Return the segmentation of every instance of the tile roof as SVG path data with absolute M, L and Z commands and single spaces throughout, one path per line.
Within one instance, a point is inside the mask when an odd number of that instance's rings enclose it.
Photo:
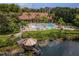
M 36 12 L 31 12 L 29 13 L 25 12 L 23 13 L 19 16 L 19 19 L 24 20 L 29 20 L 34 19 L 39 16 L 42 17 L 43 16 L 47 16 L 49 20 L 50 19 L 53 17 L 47 15 L 49 14 L 45 12 L 46 13 Z

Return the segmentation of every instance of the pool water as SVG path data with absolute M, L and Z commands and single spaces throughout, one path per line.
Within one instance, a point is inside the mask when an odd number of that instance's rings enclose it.
M 51 23 L 31 23 L 30 29 L 31 28 L 33 30 L 43 29 L 41 30 L 45 29 L 43 30 L 55 28 L 55 24 Z
M 49 22 L 47 26 L 49 30 L 50 29 L 51 29 L 55 27 L 54 24 L 50 23 Z

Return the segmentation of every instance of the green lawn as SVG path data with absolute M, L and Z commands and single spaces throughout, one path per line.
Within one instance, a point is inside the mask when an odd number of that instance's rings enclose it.
M 13 36 L 12 38 L 12 36 L 4 35 L 0 35 L 0 53 L 8 52 L 5 50 L 9 49 L 11 51 L 15 51 L 16 50 L 18 52 L 22 51 L 22 48 L 17 45 L 16 42 L 17 38 Z
M 24 38 L 29 38 L 30 37 L 35 38 L 39 40 L 43 40 L 48 39 L 55 37 L 59 38 L 58 37 L 73 36 L 71 37 L 75 36 L 79 37 L 79 30 L 63 30 L 53 29 L 51 30 L 46 30 L 38 31 L 34 31 L 24 32 L 22 36 Z
M 0 35 L 0 47 L 3 47 L 13 45 L 16 38 L 17 37 L 12 36 L 14 37 L 6 35 Z
M 6 40 L 10 37 L 7 35 L 0 35 L 0 40 L 4 40 L 5 39 Z

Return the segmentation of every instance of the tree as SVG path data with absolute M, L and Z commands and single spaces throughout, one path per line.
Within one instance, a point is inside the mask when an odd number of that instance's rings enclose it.
M 28 23 L 27 21 L 20 21 L 19 24 L 19 25 L 22 29 L 25 25 L 26 27 Z
M 38 19 L 40 19 L 40 21 L 47 23 L 48 21 L 48 17 L 46 16 L 42 16 Z
M 14 4 L 0 4 L 0 11 L 5 12 L 19 12 L 20 8 L 18 5 Z
M 22 7 L 22 12 L 29 12 L 31 10 L 28 8 L 24 7 L 23 9 Z
M 19 12 L 20 8 L 18 5 L 14 4 L 10 4 L 8 5 L 9 11 L 14 12 Z
M 39 11 L 40 12 L 44 12 L 47 11 L 43 8 L 40 8 Z
M 63 20 L 67 23 L 72 23 L 75 17 L 75 13 L 78 13 L 78 8 L 76 12 L 76 8 L 72 8 L 64 7 L 55 7 L 57 8 L 53 8 L 50 10 L 50 14 L 55 14 L 55 19 L 57 22 L 59 18 L 63 18 Z
M 75 21 L 74 23 L 78 28 L 79 26 L 79 21 Z
M 14 33 L 19 31 L 19 27 L 17 22 L 16 21 L 16 17 L 15 19 L 10 17 L 11 16 L 9 16 L 5 14 L 2 14 L 1 12 L 0 17 L 0 34 L 7 34 Z
M 79 14 L 76 14 L 76 16 L 73 23 L 75 26 L 79 27 Z
M 62 25 L 65 25 L 65 21 L 64 23 L 63 18 L 59 18 L 61 19 L 58 19 L 58 23 Z

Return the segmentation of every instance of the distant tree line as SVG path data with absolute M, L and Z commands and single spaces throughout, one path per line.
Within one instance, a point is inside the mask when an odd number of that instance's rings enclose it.
M 75 22 L 79 20 L 77 19 L 79 16 L 79 8 L 74 8 L 62 7 L 55 7 L 57 8 L 52 8 L 50 12 L 50 14 L 54 14 L 54 16 L 55 20 L 53 21 L 58 21 L 60 17 L 61 19 L 62 17 L 63 21 L 67 24 L 68 23 L 74 24 L 73 25 L 77 24 Z M 77 18 L 76 19 L 76 17 L 77 17 Z
M 20 8 L 18 5 L 14 4 L 0 4 L 0 11 L 3 12 L 19 12 Z
M 54 22 L 58 23 L 61 17 L 62 19 L 62 20 L 65 24 L 66 25 L 74 25 L 79 27 L 79 8 L 75 8 L 63 7 L 57 7 L 51 8 L 47 7 L 38 9 L 34 9 L 28 8 L 25 7 L 24 9 L 23 7 L 21 11 L 25 12 L 23 11 L 32 12 L 48 12 L 48 14 L 52 16 L 53 19 L 52 20 L 54 19 Z

